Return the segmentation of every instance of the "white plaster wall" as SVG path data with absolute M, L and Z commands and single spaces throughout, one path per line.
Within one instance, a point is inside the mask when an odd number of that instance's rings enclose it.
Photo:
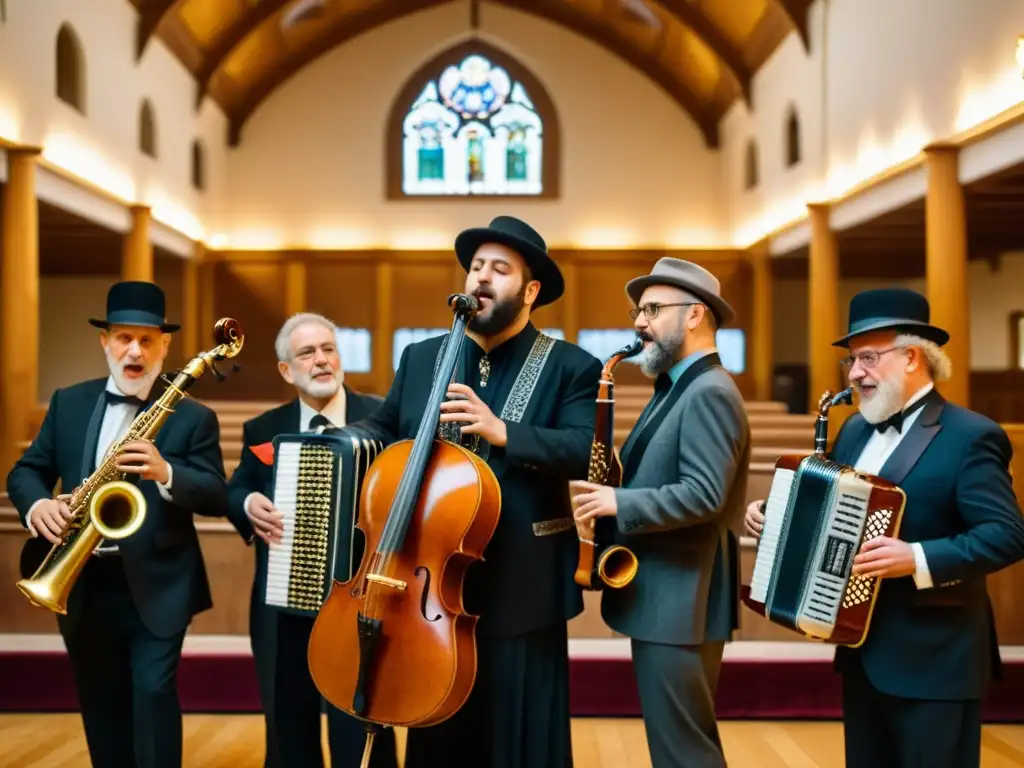
M 501 200 L 387 201 L 384 196 L 385 125 L 394 96 L 422 63 L 467 37 L 466 5 L 457 2 L 409 16 L 364 35 L 331 52 L 296 75 L 264 103 L 245 127 L 241 147 L 230 153 L 228 209 L 217 242 L 239 248 L 271 248 L 288 246 L 428 248 L 449 247 L 459 229 L 484 223 L 499 212 L 522 216 L 537 227 L 551 246 L 629 247 L 634 246 L 705 247 L 729 243 L 718 154 L 705 149 L 701 135 L 688 116 L 651 81 L 595 44 L 547 21 L 491 4 L 482 4 L 480 37 L 516 57 L 543 82 L 557 108 L 562 136 L 561 199 L 548 201 Z
M 141 61 L 135 63 L 135 27 L 138 13 L 127 0 L 7 0 L 7 23 L 0 23 L 0 137 L 44 148 L 44 158 L 129 201 L 153 205 L 153 216 L 194 237 L 203 235 L 204 219 L 216 215 L 224 189 L 226 134 L 224 115 L 208 98 L 198 115 L 194 109 L 195 85 L 192 77 L 159 39 L 151 40 Z M 56 37 L 63 22 L 70 23 L 81 44 L 85 62 L 85 115 L 56 98 Z M 158 156 L 155 160 L 140 152 L 138 135 L 139 111 L 143 98 L 150 98 L 155 114 Z M 191 185 L 191 146 L 196 137 L 204 143 L 206 161 L 206 192 L 196 192 Z
M 753 81 L 754 113 L 737 101 L 722 123 L 723 155 L 731 230 L 738 245 L 747 245 L 773 229 L 805 214 L 805 202 L 840 196 L 861 181 L 918 154 L 930 142 L 952 138 L 1024 100 L 1024 79 L 1015 60 L 1016 39 L 1024 30 L 1024 4 L 1018 0 L 816 0 L 810 14 L 811 53 L 806 54 L 795 32 L 779 47 Z M 802 130 L 803 160 L 799 167 L 785 169 L 783 136 L 785 107 L 793 101 L 798 107 Z M 759 146 L 761 170 L 759 187 L 751 192 L 743 189 L 743 154 L 747 139 L 754 136 Z M 1024 147 L 1017 147 L 1020 158 L 1024 159 Z

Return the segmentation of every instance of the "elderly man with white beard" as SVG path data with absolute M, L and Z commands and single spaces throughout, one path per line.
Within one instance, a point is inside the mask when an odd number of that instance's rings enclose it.
M 355 392 L 344 384 L 344 372 L 337 344 L 335 323 L 320 314 L 302 313 L 290 317 L 280 329 L 275 344 L 279 375 L 296 389 L 296 398 L 244 423 L 241 461 L 229 481 L 229 518 L 247 543 L 255 542 L 256 566 L 250 602 L 250 638 L 258 675 L 265 720 L 265 768 L 320 768 L 325 764 L 321 747 L 321 698 L 308 671 L 307 648 L 314 619 L 265 605 L 269 543 L 279 541 L 284 526 L 272 500 L 273 466 L 260 460 L 257 447 L 271 442 L 277 435 L 316 431 L 318 427 L 339 428 L 375 413 L 382 399 Z M 359 722 L 326 703 L 331 764 L 335 768 L 356 768 L 361 758 L 366 734 Z M 395 768 L 397 761 L 393 732 L 389 730 L 379 735 L 373 754 L 372 768 Z
M 1024 524 L 1008 470 L 1013 448 L 1002 428 L 984 416 L 946 401 L 935 386 L 951 374 L 950 362 L 942 348 L 950 336 L 930 323 L 930 308 L 924 296 L 906 289 L 880 289 L 861 292 L 851 300 L 849 332 L 833 344 L 850 349 L 845 361 L 850 382 L 859 396 L 859 412 L 847 420 L 838 434 L 829 459 L 897 484 L 907 494 L 899 539 L 881 537 L 867 541 L 852 561 L 852 573 L 883 578 L 866 641 L 858 648 L 838 647 L 834 662 L 842 676 L 846 763 L 849 768 L 968 768 L 979 765 L 981 748 L 981 703 L 988 685 L 1000 668 L 998 643 L 985 577 L 1024 559 Z M 762 501 L 749 505 L 744 526 L 756 538 L 763 529 Z
M 56 617 L 74 673 L 92 765 L 174 767 L 182 763 L 182 724 L 176 677 L 184 637 L 193 616 L 213 605 L 193 515 L 224 516 L 227 499 L 218 423 L 213 410 L 186 398 L 170 414 L 153 442 L 139 441 L 126 444 L 114 462 L 140 490 L 146 501 L 146 516 L 139 530 L 123 540 L 102 542 L 83 569 L 67 600 L 67 614 Z M 111 446 L 122 439 L 138 415 L 158 399 L 164 387 L 156 387 L 176 324 L 166 323 L 164 293 L 155 284 L 131 281 L 114 284 L 108 293 L 106 319 L 92 319 L 108 362 L 109 376 L 75 384 L 54 391 L 39 433 L 6 478 L 8 494 L 31 534 L 22 556 L 22 573 L 29 576 L 58 539 L 70 515 L 67 496 L 102 464 Z M 59 480 L 63 494 L 50 498 Z

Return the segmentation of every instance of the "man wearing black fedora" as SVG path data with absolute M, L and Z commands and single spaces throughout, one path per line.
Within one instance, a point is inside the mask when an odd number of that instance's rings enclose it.
M 191 399 L 182 399 L 152 441 L 127 444 L 115 463 L 143 493 L 148 508 L 140 530 L 116 542 L 102 542 L 85 566 L 67 600 L 67 614 L 56 617 L 73 667 L 90 758 L 96 768 L 131 766 L 178 768 L 182 760 L 182 724 L 176 677 L 184 637 L 193 615 L 212 607 L 210 590 L 192 514 L 224 516 L 228 497 L 215 412 Z M 139 413 L 159 398 L 156 385 L 176 325 L 165 322 L 165 296 L 158 286 L 143 282 L 120 282 L 108 291 L 106 318 L 89 320 L 98 329 L 110 376 L 59 388 L 53 393 L 40 431 L 6 478 L 9 496 L 31 534 L 22 557 L 23 574 L 30 575 L 58 538 L 69 513 L 65 496 L 97 470 L 110 446 L 121 439 Z M 63 494 L 52 498 L 59 481 Z
M 865 543 L 853 561 L 852 573 L 883 578 L 866 641 L 860 648 L 838 647 L 834 661 L 842 677 L 847 767 L 856 768 L 927 766 L 931 768 L 969 768 L 981 762 L 981 705 L 990 680 L 1000 672 L 999 648 L 985 577 L 1024 559 L 1024 524 L 1008 470 L 1013 448 L 1003 429 L 987 417 L 944 400 L 935 385 L 950 376 L 950 361 L 942 349 L 950 336 L 932 323 L 926 297 L 905 288 L 862 291 L 851 301 L 848 333 L 833 343 L 850 351 L 845 361 L 850 382 L 859 396 L 858 412 L 846 421 L 836 437 L 830 459 L 897 484 L 907 495 L 899 539 L 877 538 Z M 746 526 L 749 534 L 759 536 L 763 521 L 756 501 L 747 510 Z
M 541 334 L 530 320 L 531 310 L 556 301 L 565 289 L 562 276 L 539 234 L 521 220 L 502 215 L 485 228 L 464 230 L 455 241 L 456 257 L 466 272 L 465 291 L 478 299 L 482 307 L 468 325 L 467 338 L 441 410 L 439 437 L 459 442 L 485 459 L 501 484 L 502 502 L 500 522 L 482 561 L 470 567 L 463 586 L 466 610 L 480 616 L 477 631 L 478 667 L 472 695 L 454 716 L 435 727 L 409 729 L 405 767 L 567 768 L 572 765 L 569 704 L 567 621 L 582 611 L 582 595 L 573 578 L 579 550 L 568 497 L 568 480 L 586 476 L 594 430 L 595 406 L 601 362 L 579 347 Z M 374 415 L 348 428 L 388 442 L 414 437 L 421 420 L 444 340 L 442 335 L 406 347 L 387 398 Z

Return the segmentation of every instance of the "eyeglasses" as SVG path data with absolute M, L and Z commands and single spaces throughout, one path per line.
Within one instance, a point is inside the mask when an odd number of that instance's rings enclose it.
M 661 308 L 678 306 L 680 307 L 695 306 L 699 304 L 698 302 L 689 302 L 687 303 L 667 303 L 663 304 L 655 303 L 651 303 L 629 310 L 629 315 L 634 322 L 639 316 L 642 311 L 647 319 L 655 319 Z
M 897 346 L 885 350 L 879 351 L 868 350 L 854 355 L 847 356 L 841 360 L 841 364 L 845 367 L 852 368 L 855 362 L 859 362 L 861 366 L 866 369 L 872 369 L 878 364 L 880 356 L 893 351 L 905 349 L 905 347 Z

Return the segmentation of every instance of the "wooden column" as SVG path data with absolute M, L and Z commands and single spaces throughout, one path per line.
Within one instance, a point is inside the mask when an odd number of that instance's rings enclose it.
M 840 349 L 831 345 L 840 335 L 839 280 L 839 264 L 838 249 L 835 235 L 830 226 L 830 207 L 825 204 L 808 204 L 811 227 L 811 237 L 809 263 L 809 314 L 808 318 L 810 375 L 809 380 L 809 407 L 812 413 L 816 413 L 818 400 L 826 390 L 837 391 L 843 387 L 839 362 L 842 355 Z
M 562 261 L 561 266 L 565 287 L 563 298 L 563 318 L 562 327 L 565 340 L 573 344 L 577 343 L 579 327 L 578 318 L 579 292 L 577 286 L 577 261 L 571 258 Z
M 41 149 L 20 147 L 7 150 L 8 178 L 4 188 L 3 203 L 0 293 L 0 411 L 0 477 L 4 477 L 20 454 L 17 442 L 30 438 L 29 429 L 38 404 L 39 324 L 39 225 L 36 192 L 36 161 Z
M 970 297 L 967 270 L 967 230 L 964 194 L 958 178 L 958 152 L 956 147 L 940 146 L 925 147 L 928 182 L 926 202 L 926 291 L 930 306 L 932 323 L 950 332 L 950 339 L 945 349 L 952 363 L 952 378 L 939 384 L 945 398 L 959 405 L 969 407 L 970 333 Z
M 374 370 L 378 393 L 384 396 L 387 392 L 394 376 L 392 366 L 393 342 L 393 312 L 392 308 L 393 278 L 393 264 L 381 258 L 376 267 L 376 293 L 372 364 Z
M 753 278 L 753 314 L 751 324 L 751 337 L 750 344 L 754 385 L 754 396 L 757 401 L 771 400 L 773 367 L 773 315 L 772 292 L 772 267 L 767 240 L 758 243 L 749 250 L 748 256 Z
M 212 327 L 204 329 L 201 323 L 200 300 L 200 267 L 205 255 L 205 246 L 201 243 L 195 243 L 192 257 L 183 260 L 182 293 L 182 327 L 181 331 L 182 357 L 187 361 L 194 357 L 200 350 L 200 339 L 206 340 L 212 331 Z
M 285 262 L 285 313 L 287 317 L 306 311 L 307 279 L 307 267 L 305 261 L 295 260 Z
M 131 221 L 131 227 L 124 239 L 122 259 L 121 280 L 127 280 L 152 282 L 154 273 L 154 258 L 150 235 L 151 212 L 149 207 L 140 205 L 134 205 L 130 207 Z

